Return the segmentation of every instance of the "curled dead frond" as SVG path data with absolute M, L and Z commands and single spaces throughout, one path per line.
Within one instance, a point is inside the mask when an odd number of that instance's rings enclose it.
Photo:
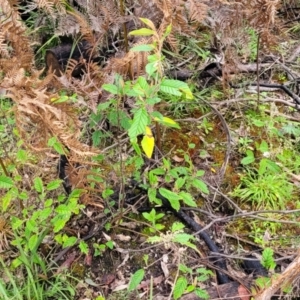
M 9 0 L 4 0 L 0 2 L 0 9 L 1 13 L 0 18 L 1 45 L 0 60 L 0 68 L 5 72 L 11 69 L 11 61 L 6 58 L 9 57 L 14 60 L 14 64 L 22 68 L 29 70 L 32 64 L 33 58 L 33 52 L 30 46 L 30 43 L 26 35 L 26 30 L 21 21 L 20 20 L 20 16 L 16 8 L 10 4 Z

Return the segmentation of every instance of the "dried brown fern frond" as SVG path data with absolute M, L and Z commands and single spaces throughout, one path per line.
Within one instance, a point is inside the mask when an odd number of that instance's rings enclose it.
M 125 54 L 122 58 L 118 58 L 116 57 L 109 60 L 106 67 L 104 68 L 103 72 L 110 74 L 113 73 L 117 73 L 123 75 L 128 75 L 128 74 L 133 78 L 142 74 L 144 74 L 145 70 L 145 67 L 148 62 L 147 59 L 148 53 L 146 52 L 139 52 L 129 51 L 129 52 Z M 141 39 L 139 42 L 134 45 L 135 46 L 148 43 L 151 42 L 151 39 Z
M 193 0 L 189 0 L 190 5 L 189 6 L 189 16 L 191 20 L 192 21 L 196 21 L 199 23 L 203 22 L 203 21 L 207 16 L 208 10 L 208 6 L 203 2 L 208 2 L 206 1 L 201 1 Z
M 42 10 L 48 15 L 52 18 L 57 18 L 57 14 L 63 15 L 61 14 L 66 14 L 65 3 L 63 0 L 30 0 L 32 1 L 27 1 L 26 6 L 26 12 L 28 12 L 32 11 L 36 9 Z
M 17 127 L 23 140 L 26 145 L 35 151 L 45 151 L 48 147 L 48 141 L 51 137 L 55 136 L 59 142 L 81 156 L 94 155 L 97 151 L 92 150 L 89 146 L 83 144 L 79 142 L 80 132 L 80 121 L 78 120 L 77 109 L 70 103 L 57 103 L 55 99 L 59 99 L 59 95 L 47 93 L 45 87 L 45 81 L 40 79 L 41 72 L 32 72 L 30 77 L 25 77 L 25 70 L 16 68 L 5 76 L 1 85 L 7 90 L 6 96 L 12 99 L 15 103 L 14 107 Z
M 0 66 L 4 72 L 10 70 L 11 65 L 10 61 L 6 59 L 8 54 L 11 59 L 15 58 L 15 62 L 20 68 L 24 68 L 27 70 L 29 70 L 32 64 L 33 58 L 33 52 L 30 46 L 30 42 L 26 35 L 26 30 L 21 21 L 20 20 L 20 16 L 16 8 L 10 4 L 9 0 L 2 0 L 0 3 L 0 11 L 2 12 L 0 16 L 0 31 L 2 34 L 2 47 L 1 58 L 6 58 L 0 60 Z M 5 48 L 7 51 L 2 52 Z

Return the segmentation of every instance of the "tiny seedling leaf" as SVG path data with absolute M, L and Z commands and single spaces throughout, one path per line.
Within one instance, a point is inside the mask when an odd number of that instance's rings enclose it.
M 143 280 L 145 271 L 143 270 L 145 269 L 140 269 L 136 271 L 132 276 L 129 283 L 128 287 L 128 291 L 132 291 L 136 289 L 142 280 Z
M 89 251 L 88 244 L 86 242 L 82 241 L 80 241 L 79 246 L 80 249 L 82 253 L 86 254 L 87 255 Z
M 172 226 L 171 231 L 174 232 L 179 231 L 185 228 L 185 225 L 179 222 L 176 222 L 172 224 Z
M 42 193 L 43 191 L 43 183 L 41 178 L 39 177 L 38 177 L 34 179 L 34 187 L 35 189 L 38 193 Z
M 53 180 L 55 181 L 50 181 L 52 182 L 48 183 L 46 189 L 49 191 L 55 190 L 55 189 L 59 188 L 62 182 L 62 180 Z

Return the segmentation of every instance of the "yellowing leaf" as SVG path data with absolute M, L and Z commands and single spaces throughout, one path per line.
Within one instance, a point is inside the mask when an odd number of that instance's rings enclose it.
M 153 137 L 153 135 L 150 127 L 148 126 L 146 126 L 145 129 L 145 135 L 148 135 L 149 137 Z
M 141 145 L 144 152 L 148 158 L 151 158 L 153 153 L 154 147 L 154 138 L 151 131 L 150 127 L 146 126 L 145 130 L 145 134 L 141 142 Z
M 139 18 L 139 19 L 154 31 L 156 31 L 156 29 L 154 23 L 150 20 L 146 18 Z
M 142 28 L 140 29 L 131 31 L 129 34 L 129 35 L 142 36 L 150 36 L 154 34 L 156 32 L 152 30 L 147 28 Z
M 172 119 L 167 117 L 163 117 L 163 122 L 171 125 L 176 125 L 177 123 L 173 120 Z
M 154 117 L 154 119 L 155 121 L 160 123 L 166 126 L 169 126 L 175 128 L 180 129 L 180 126 L 175 121 L 170 118 L 166 117 L 158 118 L 159 117 Z
M 189 88 L 190 87 L 183 87 L 185 88 L 180 88 L 180 92 L 181 90 L 185 95 L 187 100 L 188 99 L 194 99 L 194 96 L 192 92 Z

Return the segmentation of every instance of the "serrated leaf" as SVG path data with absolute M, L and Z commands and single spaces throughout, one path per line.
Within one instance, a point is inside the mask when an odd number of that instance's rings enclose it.
M 173 294 L 175 300 L 180 298 L 183 294 L 187 287 L 187 279 L 185 277 L 181 276 L 180 276 L 176 282 L 174 289 Z
M 129 283 L 128 290 L 128 291 L 132 291 L 136 289 L 142 280 L 143 280 L 145 272 L 144 269 L 140 269 L 136 271 L 132 276 Z
M 68 237 L 64 242 L 63 244 L 63 248 L 69 247 L 75 245 L 77 241 L 77 238 L 75 237 Z
M 185 228 L 185 225 L 179 222 L 174 222 L 172 225 L 171 231 L 174 233 L 174 232 L 179 231 Z
M 207 292 L 207 291 L 204 290 L 199 288 L 196 288 L 194 291 L 194 292 L 200 299 L 204 299 L 205 300 L 210 298 L 210 296 Z
M 79 246 L 80 249 L 82 253 L 86 254 L 86 256 L 89 252 L 88 244 L 86 242 L 82 241 L 80 241 Z
M 13 180 L 10 178 L 6 176 L 0 176 L 0 188 L 7 188 L 5 189 L 11 188 L 14 184 Z
M 180 205 L 179 200 L 182 198 L 175 193 L 171 191 L 164 188 L 159 188 L 159 193 L 169 201 L 173 209 L 174 208 L 177 212 L 180 208 Z
M 166 93 L 178 96 L 181 96 L 183 92 L 187 99 L 193 99 L 194 97 L 191 91 L 186 83 L 178 80 L 170 79 L 165 79 L 161 81 L 160 89 L 161 91 Z
M 178 194 L 183 198 L 181 199 L 185 202 L 184 203 L 191 207 L 197 207 L 197 205 L 190 193 L 189 193 L 182 191 Z
M 47 189 L 49 191 L 55 190 L 55 189 L 59 188 L 62 182 L 62 180 L 58 180 L 60 179 L 56 180 L 55 180 L 47 184 L 46 190 Z
M 195 239 L 192 235 L 182 232 L 178 232 L 180 233 L 175 234 L 173 238 L 171 239 L 175 242 L 179 243 L 183 245 L 186 245 L 190 240 L 194 240 Z
M 129 35 L 138 36 L 151 36 L 156 33 L 155 32 L 155 31 L 152 30 L 147 28 L 139 28 L 141 29 L 134 30 L 129 33 Z
M 176 190 L 180 190 L 182 188 L 186 181 L 186 178 L 184 177 L 180 177 L 178 178 L 177 178 L 174 185 Z
M 146 126 L 146 132 L 141 142 L 141 145 L 144 152 L 148 158 L 151 158 L 153 153 L 155 143 L 154 142 L 154 138 L 151 131 L 150 127 Z
M 135 141 L 136 137 L 139 135 L 144 133 L 146 129 L 146 127 L 148 123 L 148 115 L 147 111 L 143 108 L 140 108 L 135 112 L 132 124 L 128 131 L 128 134 L 131 140 Z
M 118 94 L 119 92 L 118 87 L 116 85 L 112 84 L 104 84 L 103 83 L 102 88 L 112 94 Z
M 192 181 L 192 185 L 197 188 L 204 193 L 209 194 L 209 191 L 207 186 L 203 181 L 198 179 L 195 179 Z
M 39 193 L 43 193 L 43 183 L 41 178 L 39 177 L 35 178 L 34 179 L 34 186 L 35 190 Z
M 53 219 L 54 223 L 53 221 L 54 225 L 53 232 L 56 233 L 60 231 L 62 229 L 63 229 L 67 221 L 67 220 L 62 219 L 60 218 L 57 218 Z

